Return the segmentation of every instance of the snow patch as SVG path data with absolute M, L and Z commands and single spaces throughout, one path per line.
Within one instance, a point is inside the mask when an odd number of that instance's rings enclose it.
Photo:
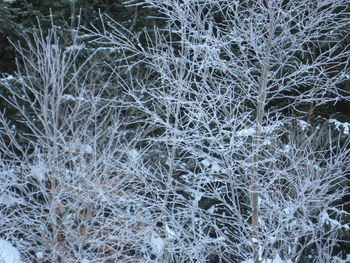
M 22 262 L 20 258 L 20 254 L 18 250 L 9 242 L 5 240 L 1 239 L 0 240 L 0 262 L 3 263 L 22 263 Z
M 86 47 L 82 44 L 80 45 L 73 45 L 66 47 L 66 48 L 65 50 L 69 52 L 70 51 L 81 50 L 85 48 Z M 71 1 L 73 0 L 70 0 L 70 2 L 75 2 L 75 0 Z
M 137 160 L 139 158 L 140 154 L 136 149 L 131 149 L 133 150 L 129 150 L 128 153 L 130 159 L 133 160 Z
M 288 206 L 284 208 L 283 211 L 287 216 L 293 215 L 295 211 L 295 207 L 291 206 Z
M 225 169 L 222 168 L 217 162 L 208 160 L 209 159 L 205 159 L 200 162 L 203 166 L 205 169 L 209 169 L 210 172 L 215 173 L 225 173 Z
M 347 230 L 350 230 L 350 227 L 346 224 L 342 224 L 338 221 L 329 217 L 329 213 L 328 215 L 327 211 L 323 210 L 320 215 L 320 222 L 324 224 L 329 225 L 336 228 L 343 228 Z
M 213 214 L 215 211 L 215 207 L 216 209 L 215 205 L 211 206 L 207 211 L 209 214 Z
M 263 143 L 262 144 L 262 145 L 267 146 L 272 144 L 272 143 L 270 139 L 264 139 Z
M 211 172 L 216 173 L 218 173 L 222 171 L 222 168 L 217 164 L 219 163 L 212 163 L 211 170 Z
M 152 250 L 153 253 L 159 256 L 162 254 L 165 247 L 165 240 L 158 235 L 159 234 L 153 233 L 150 239 L 150 243 Z
M 72 95 L 68 94 L 63 94 L 62 97 L 63 100 L 66 101 L 71 101 L 76 102 L 78 101 L 83 102 L 87 102 L 87 100 L 85 98 L 81 97 L 76 97 Z
M 334 260 L 331 262 L 338 263 L 349 263 L 350 261 L 350 254 L 348 254 L 347 253 L 346 258 L 345 260 L 340 258 L 341 257 L 335 256 L 332 258 Z
M 298 124 L 302 131 L 304 131 L 310 127 L 311 125 L 305 121 L 303 120 L 298 120 L 298 122 L 297 120 Z
M 84 153 L 91 154 L 93 153 L 93 150 L 91 146 L 86 144 L 87 145 L 84 145 L 83 149 Z
M 31 166 L 30 176 L 37 178 L 41 181 L 44 181 L 47 173 L 48 173 L 48 170 L 46 166 L 43 162 L 40 162 L 35 165 Z
M 165 226 L 166 232 L 167 234 L 170 239 L 172 239 L 176 237 L 176 233 L 167 225 Z
M 196 190 L 193 190 L 192 193 L 193 193 L 195 198 L 194 197 L 193 204 L 194 206 L 198 206 L 199 205 L 199 201 L 202 199 L 203 193 L 200 192 Z
M 15 79 L 16 78 L 12 75 L 6 75 L 8 76 L 4 78 L 0 78 L 0 81 L 3 82 L 7 82 Z
M 3 0 L 3 2 L 12 4 L 13 3 L 17 1 L 15 0 Z
M 78 153 L 83 154 L 91 154 L 93 153 L 93 149 L 91 145 L 82 143 L 80 142 L 72 142 L 72 143 L 64 147 L 64 149 L 66 152 L 78 154 Z
M 20 202 L 20 200 L 8 194 L 4 194 L 0 196 L 0 205 L 9 206 L 13 205 Z
M 44 253 L 41 251 L 35 253 L 38 260 L 39 259 L 40 260 L 44 258 Z
M 274 133 L 278 127 L 279 127 L 283 124 L 282 123 L 277 121 L 277 122 L 271 125 L 269 125 L 261 126 L 260 129 L 259 129 L 262 134 L 266 134 L 266 135 Z M 252 136 L 256 134 L 257 130 L 255 127 L 248 127 L 250 128 L 245 128 L 240 130 L 236 132 L 236 136 L 243 137 Z
M 253 128 L 247 128 L 243 129 L 237 132 L 236 135 L 240 137 L 244 137 L 251 136 L 255 134 L 255 129 Z
M 337 130 L 343 129 L 341 130 L 343 130 L 343 134 L 345 135 L 349 135 L 350 127 L 350 123 L 348 122 L 341 122 L 335 119 L 331 119 L 330 118 L 329 123 L 334 125 Z
M 291 146 L 287 144 L 288 145 L 285 145 L 282 151 L 285 153 L 289 153 L 291 149 Z
M 202 160 L 201 163 L 205 168 L 208 168 L 210 166 L 210 162 L 206 159 L 204 160 Z

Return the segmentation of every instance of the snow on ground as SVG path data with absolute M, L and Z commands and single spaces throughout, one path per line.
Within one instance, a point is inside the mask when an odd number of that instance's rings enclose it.
M 286 261 L 280 258 L 279 254 L 277 254 L 274 259 L 265 259 L 260 262 L 263 263 L 292 263 L 292 261 L 288 260 Z M 240 263 L 254 263 L 254 260 L 253 259 L 249 259 L 247 260 L 246 260 Z
M 1 239 L 0 240 L 0 262 L 3 263 L 22 263 L 22 262 L 20 258 L 20 254 L 18 250 L 9 242 L 5 240 Z
M 294 263 L 290 260 L 286 260 L 288 261 L 283 260 L 279 255 L 278 253 L 274 259 L 265 259 L 260 262 L 263 263 Z M 346 257 L 346 259 L 342 259 L 336 256 L 332 257 L 332 263 L 349 263 L 350 261 L 350 254 L 347 254 Z M 240 263 L 254 263 L 254 261 L 253 259 L 249 259 L 242 262 Z
M 19 251 L 9 242 L 0 238 L 0 263 L 25 263 L 21 260 Z M 165 245 L 165 240 L 155 233 L 154 232 L 150 240 L 153 252 L 159 255 L 163 252 Z M 274 259 L 265 259 L 260 262 L 262 263 L 294 263 L 290 260 L 283 260 L 278 253 Z M 347 254 L 346 259 L 342 259 L 336 256 L 334 257 L 332 262 L 337 263 L 346 263 L 350 262 L 350 254 Z M 254 259 L 250 259 L 240 262 L 242 263 L 254 263 Z M 90 261 L 86 259 L 82 259 L 81 263 L 87 263 Z M 175 233 L 169 229 L 169 234 L 174 235 Z M 42 256 L 37 255 L 38 258 L 42 258 Z

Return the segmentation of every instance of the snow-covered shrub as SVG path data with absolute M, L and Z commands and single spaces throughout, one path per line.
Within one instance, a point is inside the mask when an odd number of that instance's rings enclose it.
M 339 139 L 330 137 L 331 132 L 322 129 L 311 131 L 314 109 L 321 105 L 342 99 L 350 100 L 346 91 L 339 92 L 338 85 L 346 81 L 349 70 L 348 63 L 349 52 L 340 42 L 348 36 L 348 1 L 276 1 L 236 1 L 188 0 L 184 1 L 132 0 L 128 4 L 155 8 L 166 25 L 151 32 L 130 32 L 111 18 L 104 18 L 102 30 L 94 29 L 90 34 L 95 34 L 94 44 L 114 49 L 126 55 L 118 59 L 122 62 L 121 70 L 127 70 L 129 78 L 125 87 L 138 110 L 144 113 L 143 125 L 154 128 L 147 136 L 150 149 L 160 150 L 158 167 L 154 171 L 154 182 L 159 182 L 158 197 L 163 201 L 162 216 L 163 235 L 168 238 L 164 248 L 163 262 L 238 262 L 242 261 L 263 262 L 277 257 L 286 262 L 329 262 L 341 227 L 325 226 L 324 214 L 331 211 L 349 190 L 345 182 L 349 164 L 348 138 L 342 147 Z M 140 78 L 138 68 L 144 68 L 146 73 Z M 334 213 L 332 219 L 342 217 Z M 171 229 L 172 235 L 167 234 L 167 228 Z
M 138 258 L 149 251 L 148 244 L 156 223 L 151 214 L 153 204 L 146 197 L 147 191 L 142 162 L 135 148 L 137 140 L 137 132 L 131 138 L 123 122 L 125 118 L 120 107 L 121 97 L 112 98 L 105 95 L 105 90 L 108 86 L 108 78 L 103 82 L 97 71 L 99 61 L 94 54 L 81 54 L 79 50 L 65 49 L 55 29 L 45 35 L 43 31 L 34 35 L 32 40 L 28 37 L 28 48 L 17 47 L 20 59 L 18 66 L 19 70 L 13 81 L 3 83 L 10 95 L 3 99 L 17 111 L 18 123 L 12 123 L 6 119 L 6 111 L 0 114 L 0 217 L 0 237 L 14 242 L 24 258 L 30 262 L 137 262 Z M 21 125 L 21 133 L 13 129 L 13 125 Z M 74 46 L 79 44 L 73 38 Z
M 348 138 L 340 140 L 325 128 L 314 128 L 311 122 L 314 108 L 329 102 L 348 98 L 336 86 L 347 79 L 349 50 L 342 47 L 337 39 L 345 37 L 344 29 L 350 25 L 346 8 L 349 0 L 327 1 L 281 1 L 145 0 L 127 2 L 157 8 L 161 17 L 167 21 L 165 28 L 135 34 L 109 18 L 102 22 L 101 31 L 96 27 L 80 38 L 90 40 L 97 52 L 92 54 L 80 42 L 63 49 L 54 30 L 47 35 L 34 35 L 34 41 L 28 40 L 29 50 L 16 48 L 22 59 L 17 77 L 4 83 L 11 96 L 4 98 L 17 112 L 22 133 L 17 133 L 3 112 L 0 118 L 1 145 L 0 238 L 13 241 L 25 259 L 43 262 L 159 262 L 163 263 L 234 262 L 331 262 L 340 230 L 347 227 L 340 221 L 343 212 L 339 200 L 349 192 L 344 178 L 350 172 Z M 111 75 L 101 75 L 105 65 L 96 54 L 110 50 L 115 56 L 108 67 Z M 116 96 L 110 97 L 114 87 Z

